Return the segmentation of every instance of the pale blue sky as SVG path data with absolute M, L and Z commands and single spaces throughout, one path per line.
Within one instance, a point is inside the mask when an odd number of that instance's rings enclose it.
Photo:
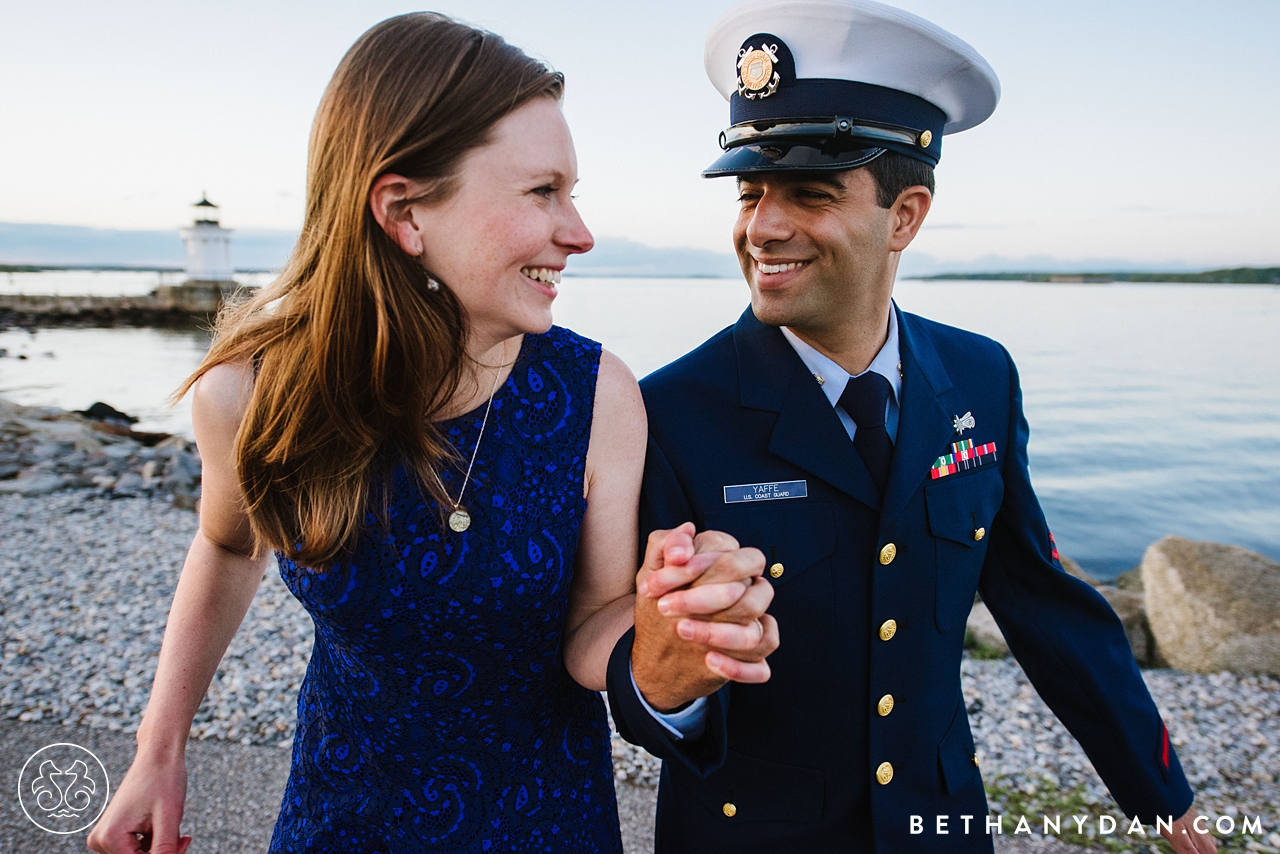
M 915 248 L 945 261 L 968 261 L 982 256 L 1120 259 L 1156 265 L 1280 264 L 1280 182 L 1272 158 L 1280 132 L 1280 4 L 1277 0 L 1073 2 L 904 0 L 898 4 L 969 40 L 990 61 L 1002 80 L 1004 99 L 990 122 L 944 141 L 936 206 Z M 296 229 L 299 221 L 308 128 L 318 98 L 341 54 L 364 29 L 386 16 L 423 7 L 394 2 L 39 2 L 0 0 L 0 221 L 62 223 L 114 228 L 166 228 L 178 225 L 203 188 L 223 207 L 228 226 Z M 731 3 L 718 0 L 529 3 L 525 0 L 447 0 L 431 7 L 491 28 L 567 73 L 566 110 L 581 158 L 581 211 L 594 232 L 653 244 L 728 251 L 734 208 L 732 181 L 704 181 L 697 173 L 717 155 L 716 136 L 727 122 L 727 107 L 704 76 L 701 51 L 706 30 Z

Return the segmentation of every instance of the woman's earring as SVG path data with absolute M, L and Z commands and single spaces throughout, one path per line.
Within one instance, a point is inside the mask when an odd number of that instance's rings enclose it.
M 427 281 L 427 286 L 430 291 L 440 291 L 441 286 L 438 280 L 428 274 Z

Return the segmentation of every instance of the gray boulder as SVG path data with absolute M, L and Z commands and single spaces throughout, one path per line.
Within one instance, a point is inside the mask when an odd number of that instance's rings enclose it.
M 1159 653 L 1172 667 L 1194 672 L 1218 672 L 1263 673 L 1280 676 L 1280 563 L 1242 548 L 1169 536 L 1147 548 L 1141 567 L 1146 612 Z
M 0 493 L 18 494 L 29 497 L 44 495 L 57 491 L 63 487 L 62 479 L 58 475 L 47 469 L 39 468 L 32 468 L 22 471 L 16 479 L 0 481 Z
M 1119 575 L 1116 580 L 1116 587 L 1122 590 L 1128 590 L 1136 592 L 1143 592 L 1143 587 L 1141 571 L 1140 565 Z
M 1092 586 L 1098 586 L 1101 582 L 1082 569 L 1078 563 L 1069 557 L 1061 556 L 1060 561 L 1067 573 L 1086 582 Z

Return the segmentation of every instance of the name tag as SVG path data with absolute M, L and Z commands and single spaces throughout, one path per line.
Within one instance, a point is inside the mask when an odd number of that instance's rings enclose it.
M 807 497 L 807 480 L 780 482 L 734 485 L 723 487 L 724 493 L 725 504 L 769 500 L 803 498 Z

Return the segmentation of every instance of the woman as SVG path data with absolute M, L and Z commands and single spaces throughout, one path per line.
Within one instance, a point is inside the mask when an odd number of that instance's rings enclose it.
M 311 139 L 305 221 L 298 247 L 276 284 L 223 318 L 213 349 L 191 380 L 194 425 L 205 468 L 200 527 L 178 583 L 135 763 L 88 842 L 98 852 L 186 849 L 191 837 L 178 837 L 186 780 L 183 753 L 192 718 L 275 550 L 285 581 L 315 619 L 316 643 L 302 688 L 290 776 L 270 850 L 343 852 L 511 850 L 620 851 L 607 725 L 600 697 L 609 651 L 631 622 L 646 419 L 635 381 L 621 362 L 592 342 L 551 325 L 550 308 L 566 258 L 593 246 L 571 200 L 577 165 L 559 103 L 563 78 L 494 35 L 425 12 L 389 19 L 366 33 L 343 59 L 320 104 Z

